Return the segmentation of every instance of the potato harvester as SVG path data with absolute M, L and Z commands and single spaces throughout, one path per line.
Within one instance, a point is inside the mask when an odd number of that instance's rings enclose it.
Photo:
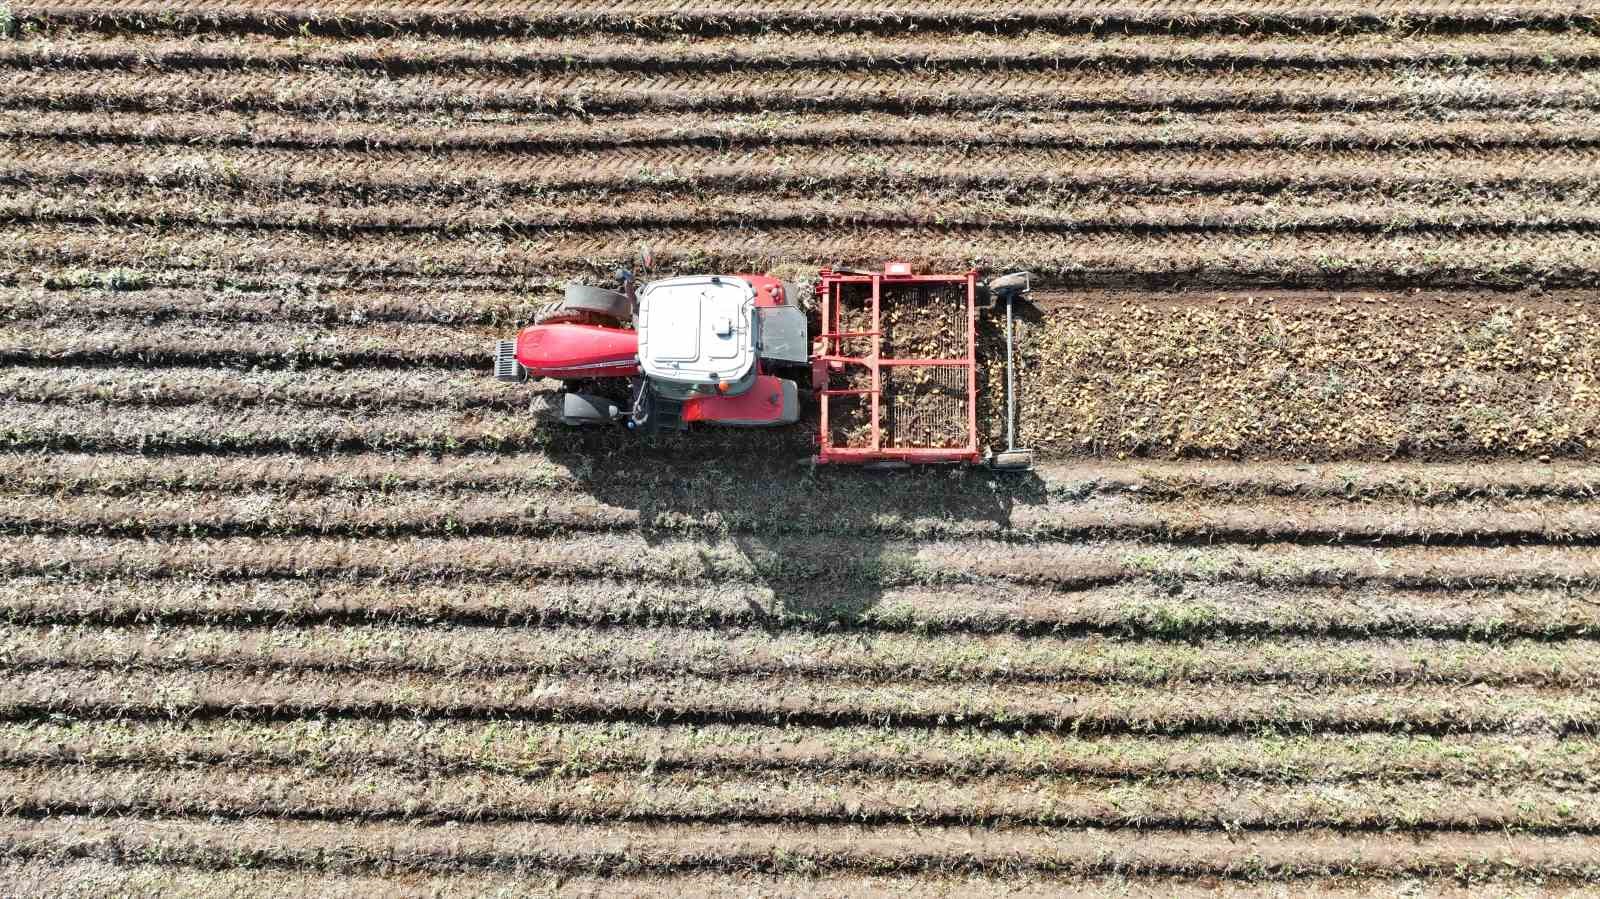
M 983 281 L 975 270 L 960 274 L 915 274 L 909 264 L 891 261 L 882 272 L 824 269 L 811 289 L 767 275 L 693 275 L 638 284 L 625 272 L 621 292 L 583 285 L 568 285 L 564 300 L 547 307 L 513 339 L 497 342 L 494 374 L 506 382 L 548 377 L 566 382 L 558 417 L 568 425 L 620 424 L 644 434 L 698 424 L 752 427 L 788 425 L 799 421 L 803 395 L 818 401 L 817 463 L 895 468 L 921 463 L 983 463 L 1002 470 L 1030 468 L 1032 451 L 1015 447 L 1014 343 L 1013 302 L 1027 297 L 1030 278 L 1023 271 Z M 978 432 L 978 313 L 1005 307 L 1007 442 L 1005 449 L 981 449 Z M 604 396 L 605 379 L 626 379 L 628 400 Z M 812 337 L 803 295 L 812 293 L 821 329 Z

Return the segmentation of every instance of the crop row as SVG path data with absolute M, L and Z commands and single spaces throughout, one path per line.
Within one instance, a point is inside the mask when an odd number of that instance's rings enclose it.
M 1133 499 L 1219 503 L 1275 497 L 1349 501 L 1388 500 L 1436 507 L 1471 501 L 1600 498 L 1600 466 L 1587 463 L 1352 463 L 1321 465 L 1263 462 L 1086 461 L 1041 463 L 1034 468 L 1038 480 L 1015 481 L 974 472 L 955 478 L 927 471 L 889 481 L 857 476 L 846 468 L 812 480 L 757 458 L 735 466 L 762 482 L 756 502 L 789 502 L 807 498 L 842 509 L 847 498 L 867 496 L 884 505 L 902 505 L 909 496 L 930 516 L 948 508 L 997 502 L 996 493 L 1014 503 L 1061 502 L 1103 496 L 1127 496 Z M 703 506 L 726 487 L 720 476 L 695 465 L 662 458 L 649 473 L 590 470 L 579 461 L 536 454 L 450 457 L 353 454 L 331 460 L 296 456 L 195 456 L 177 464 L 161 457 L 113 453 L 75 454 L 0 453 L 0 479 L 8 493 L 48 495 L 273 491 L 302 496 L 346 492 L 413 490 L 514 493 L 531 490 L 667 497 L 700 493 Z M 308 374 L 285 377 L 285 391 Z M 102 373 L 109 379 L 124 373 L 110 368 Z M 156 390 L 170 388 L 151 375 Z M 651 505 L 641 500 L 628 503 L 639 509 Z
M 1600 802 L 1568 788 L 1529 784 L 1449 784 L 1428 781 L 1283 784 L 1165 778 L 1156 781 L 993 775 L 952 778 L 893 776 L 855 772 L 726 773 L 712 780 L 693 772 L 525 776 L 486 772 L 418 778 L 395 772 L 322 773 L 298 768 L 242 771 L 228 768 L 52 768 L 0 768 L 0 813 L 34 815 L 93 814 L 309 818 L 319 820 L 402 820 L 421 822 L 518 820 L 767 821 L 956 824 L 1004 823 L 1078 827 L 1231 827 L 1249 829 L 1326 826 L 1365 829 L 1397 827 L 1471 831 L 1508 829 L 1588 833 L 1600 831 Z
M 88 579 L 134 576 L 234 579 L 305 577 L 382 578 L 391 585 L 449 578 L 521 578 L 551 576 L 638 579 L 660 582 L 764 582 L 795 598 L 842 586 L 856 589 L 919 585 L 1007 583 L 1077 589 L 1142 578 L 1257 583 L 1277 586 L 1366 585 L 1413 589 L 1591 587 L 1600 582 L 1600 549 L 1550 546 L 1365 548 L 1350 546 L 1313 547 L 1278 544 L 1187 547 L 1128 541 L 1028 544 L 988 540 L 932 541 L 862 540 L 856 536 L 782 536 L 660 540 L 639 532 L 550 537 L 534 543 L 518 537 L 413 538 L 406 540 L 319 538 L 223 538 L 158 541 L 89 537 L 0 536 L 0 571 L 8 575 L 61 574 Z
M 1227 780 L 1238 777 L 1274 782 L 1439 779 L 1443 781 L 1585 783 L 1600 763 L 1600 742 L 1580 736 L 1502 735 L 1413 736 L 1404 734 L 1220 736 L 1087 736 L 1064 733 L 1004 733 L 955 727 L 911 731 L 859 726 L 823 727 L 706 724 L 690 727 L 623 721 L 593 723 L 517 721 L 299 720 L 264 722 L 219 720 L 193 721 L 20 722 L 0 724 L 0 766 L 178 767 L 196 765 L 248 768 L 306 765 L 346 769 L 378 767 L 413 773 L 593 774 L 608 771 L 784 770 L 853 771 L 919 776 L 962 774 L 1154 779 L 1161 777 Z
M 368 496 L 343 492 L 307 497 L 238 490 L 212 494 L 134 493 L 121 497 L 0 496 L 0 532 L 124 536 L 256 536 L 557 535 L 568 532 L 644 531 L 690 535 L 854 534 L 896 539 L 991 539 L 1053 542 L 1114 539 L 1198 543 L 1262 543 L 1406 545 L 1600 544 L 1600 506 L 1515 500 L 1460 506 L 1381 502 L 1323 504 L 1283 499 L 1198 504 L 1148 502 L 1128 495 L 1060 501 L 974 496 L 975 490 L 918 502 L 909 495 L 886 497 L 883 506 L 844 506 L 841 490 L 779 489 L 756 498 L 734 491 L 720 498 L 665 495 L 649 486 L 634 487 L 599 487 L 597 496 L 567 491 L 534 490 L 455 493 L 390 489 Z
M 48 324 L 31 321 L 0 325 L 0 361 L 8 363 L 47 363 L 52 366 L 114 362 L 170 366 L 295 367 L 307 364 L 359 368 L 439 367 L 487 372 L 491 365 L 493 331 L 415 322 L 344 323 L 335 325 L 277 322 L 220 324 L 200 321 L 173 321 L 154 328 L 135 320 L 106 320 L 91 328 L 79 322 Z
M 978 3 L 925 0 L 888 5 L 851 0 L 801 5 L 783 0 L 748 0 L 734 9 L 692 10 L 673 0 L 634 0 L 597 11 L 544 2 L 503 3 L 480 0 L 435 0 L 405 5 L 344 0 L 285 9 L 227 0 L 205 0 L 178 12 L 149 0 L 58 0 L 33 5 L 17 20 L 20 26 L 66 26 L 77 29 L 166 33 L 210 32 L 283 35 L 359 35 L 410 32 L 422 35 L 510 35 L 588 31 L 622 33 L 758 34 L 777 31 L 924 33 L 964 32 L 1001 23 L 1004 31 L 1046 30 L 1068 34 L 1164 33 L 1237 34 L 1411 30 L 1496 32 L 1520 28 L 1560 30 L 1593 28 L 1594 18 L 1577 10 L 1552 9 L 1548 5 L 1510 0 L 1382 0 L 1365 3 L 1329 0 L 1308 8 L 1290 8 L 1272 0 L 1235 0 L 1200 11 L 1149 0 L 1105 0 L 1045 8 L 1012 0 L 984 0 Z
M 1591 33 L 1455 34 L 1394 34 L 1203 36 L 1167 35 L 1108 36 L 1092 42 L 1040 32 L 997 35 L 977 31 L 930 40 L 918 32 L 840 40 L 838 36 L 782 35 L 701 38 L 693 41 L 602 40 L 591 34 L 502 39 L 491 43 L 457 38 L 398 36 L 317 42 L 159 37 L 82 34 L 66 30 L 0 46 L 0 68 L 30 68 L 301 71 L 346 68 L 399 75 L 426 72 L 560 73 L 580 69 L 653 72 L 727 71 L 968 70 L 999 69 L 1018 72 L 1098 68 L 1146 74 L 1170 67 L 1194 71 L 1268 67 L 1320 70 L 1385 66 L 1504 66 L 1548 70 L 1568 66 L 1589 67 L 1600 59 L 1600 39 Z
M 476 580 L 381 586 L 310 578 L 221 584 L 189 579 L 114 579 L 85 583 L 19 576 L 0 589 L 0 620 L 21 625 L 217 624 L 241 629 L 286 624 L 372 624 L 519 626 L 646 625 L 710 628 L 848 628 L 890 632 L 1144 635 L 1176 639 L 1231 635 L 1294 635 L 1359 638 L 1427 636 L 1452 639 L 1564 638 L 1600 636 L 1600 604 L 1594 591 L 1473 589 L 1408 591 L 1389 588 L 1268 587 L 1249 584 L 1135 580 L 1070 593 L 1013 585 L 942 585 L 938 587 L 822 588 L 807 596 L 761 584 L 674 585 L 605 579 L 543 579 L 532 583 Z
M 1048 730 L 1090 734 L 1394 733 L 1432 735 L 1483 733 L 1578 735 L 1600 732 L 1600 702 L 1595 691 L 1537 686 L 1355 685 L 1231 684 L 1223 691 L 1215 684 L 1089 684 L 957 682 L 864 683 L 856 678 L 633 675 L 617 679 L 588 674 L 520 679 L 499 675 L 273 670 L 100 671 L 72 668 L 0 673 L 0 718 L 27 722 L 55 716 L 84 719 L 225 719 L 276 721 L 309 718 L 415 718 L 707 724 L 779 724 L 817 726 L 965 726 L 1009 732 Z
M 26 70 L 13 77 L 0 105 L 15 109 L 147 111 L 198 110 L 275 110 L 324 115 L 346 111 L 415 110 L 584 114 L 676 110 L 704 113 L 862 109 L 902 112 L 1004 108 L 1049 111 L 1251 110 L 1264 112 L 1433 107 L 1473 109 L 1591 109 L 1600 103 L 1600 91 L 1586 73 L 1560 69 L 1532 74 L 1513 68 L 1482 67 L 1465 73 L 1445 67 L 1415 73 L 1379 68 L 1307 73 L 1264 66 L 1253 71 L 1187 73 L 1181 70 L 1157 77 L 1131 79 L 1121 71 L 1070 70 L 1044 73 L 845 72 L 834 74 L 775 72 L 704 73 L 695 75 L 589 71 L 544 77 L 433 75 L 374 76 L 364 73 L 303 73 Z
M 539 309 L 561 296 L 553 287 L 502 285 L 497 288 L 473 288 L 442 281 L 359 288 L 315 284 L 302 292 L 298 283 L 263 284 L 246 291 L 226 286 L 170 287 L 171 273 L 140 270 L 71 270 L 44 274 L 28 285 L 0 290 L 0 322 L 28 321 L 39 327 L 65 321 L 93 321 L 99 325 L 133 318 L 151 327 L 173 321 L 267 324 L 311 323 L 327 326 L 362 323 L 491 325 L 510 329 L 531 322 Z M 61 291 L 72 291 L 72 301 L 64 303 Z
M 925 271 L 964 270 L 976 263 L 995 270 L 1029 269 L 1048 282 L 1133 287 L 1183 284 L 1188 287 L 1236 286 L 1270 280 L 1282 286 L 1521 286 L 1538 279 L 1553 287 L 1590 284 L 1600 270 L 1600 238 L 1585 228 L 1524 233 L 1277 234 L 1181 233 L 1129 234 L 1019 234 L 1010 228 L 947 230 L 934 228 L 792 227 L 721 230 L 700 228 L 536 230 L 523 234 L 481 233 L 358 234 L 341 236 L 304 232 L 184 226 L 165 228 L 79 224 L 35 224 L 0 226 L 0 271 L 30 270 L 40 266 L 147 269 L 151 267 L 232 272 L 450 277 L 572 274 L 583 271 L 605 276 L 637 259 L 640 242 L 650 242 L 659 266 L 735 271 L 768 270 L 780 264 L 812 266 L 831 259 L 875 265 L 884 258 L 902 258 Z
M 0 179 L 30 191 L 9 201 L 10 216 L 74 201 L 164 210 L 159 197 L 179 188 L 191 211 L 199 200 L 290 206 L 292 198 L 324 198 L 338 212 L 405 202 L 432 203 L 442 219 L 510 204 L 509 221 L 536 215 L 562 225 L 562 207 L 551 203 L 572 193 L 579 204 L 611 197 L 641 202 L 657 195 L 712 209 L 769 193 L 799 211 L 806 197 L 822 197 L 855 219 L 870 215 L 849 208 L 876 197 L 884 215 L 883 192 L 913 188 L 948 206 L 962 190 L 985 190 L 975 203 L 1011 202 L 1026 206 L 1089 205 L 1112 191 L 1156 208 L 1204 202 L 1222 206 L 1261 196 L 1308 202 L 1451 202 L 1472 207 L 1466 185 L 1510 203 L 1524 196 L 1569 206 L 1581 205 L 1595 194 L 1595 150 L 1571 149 L 1287 150 L 1040 150 L 1023 147 L 953 152 L 942 147 L 886 147 L 875 154 L 803 147 L 727 150 L 704 147 L 635 147 L 554 154 L 372 150 L 359 155 L 321 150 L 237 149 L 172 151 L 171 147 L 130 147 L 109 158 L 102 147 L 27 141 L 5 146 L 16 154 L 0 171 Z
M 1312 829 L 1290 833 L 1194 830 L 1153 834 L 1137 830 L 1010 827 L 989 832 L 927 825 L 826 825 L 726 823 L 713 827 L 691 824 L 457 823 L 445 828 L 396 823 L 345 824 L 310 821 L 248 823 L 194 819 L 122 820 L 0 818 L 0 838 L 10 858 L 95 858 L 124 863 L 188 865 L 210 870 L 247 864 L 266 880 L 285 867 L 324 872 L 456 872 L 483 868 L 532 873 L 545 869 L 579 872 L 763 871 L 807 874 L 823 871 L 1027 874 L 1113 872 L 1126 876 L 1177 875 L 1278 879 L 1323 875 L 1402 875 L 1481 878 L 1501 875 L 1592 876 L 1596 840 L 1581 836 L 1550 837 L 1524 834 L 1411 834 L 1403 846 L 1392 836 Z M 872 879 L 847 894 L 878 896 L 872 889 L 896 884 Z M 1049 883 L 1050 890 L 1072 890 L 1070 885 Z
M 510 194 L 548 201 L 553 190 L 638 195 L 674 190 L 727 191 L 730 201 L 749 191 L 777 192 L 793 200 L 821 191 L 836 192 L 840 200 L 865 199 L 889 188 L 919 189 L 935 194 L 971 188 L 1039 192 L 1049 199 L 1091 199 L 1104 192 L 1170 198 L 1196 192 L 1404 198 L 1451 196 L 1451 186 L 1566 193 L 1551 198 L 1580 203 L 1593 188 L 1597 154 L 1592 148 L 1446 147 L 1409 150 L 1324 148 L 1175 149 L 885 146 L 874 152 L 794 145 L 730 147 L 628 145 L 587 151 L 548 152 L 369 150 L 355 156 L 344 150 L 256 148 L 175 151 L 165 146 L 133 146 L 109 157 L 101 146 L 29 140 L 4 143 L 9 159 L 0 172 L 3 181 L 41 191 L 52 185 L 97 184 L 106 203 L 120 196 L 105 188 L 183 189 L 187 196 L 240 196 L 258 202 L 308 194 L 360 204 L 417 199 L 474 209 L 462 196 L 493 191 L 496 206 Z
M 532 678 L 594 674 L 609 677 L 686 674 L 708 678 L 776 675 L 870 682 L 957 682 L 1170 685 L 1215 683 L 1358 684 L 1424 683 L 1593 689 L 1600 686 L 1600 642 L 1524 640 L 1490 642 L 1430 639 L 1370 640 L 1303 638 L 1232 639 L 1198 645 L 1089 636 L 1040 638 L 999 635 L 841 634 L 660 628 L 557 628 L 526 630 L 458 626 L 451 629 L 349 625 L 236 629 L 158 624 L 150 627 L 0 626 L 0 667 L 11 669 L 199 670 L 204 669 L 496 674 Z
M 10 140 L 49 141 L 72 154 L 72 144 L 170 145 L 188 150 L 204 147 L 305 149 L 470 151 L 539 153 L 650 147 L 669 155 L 693 147 L 708 149 L 781 145 L 796 150 L 851 144 L 875 147 L 959 147 L 987 153 L 998 147 L 1156 151 L 1186 149 L 1194 152 L 1263 149 L 1292 153 L 1315 147 L 1346 150 L 1521 149 L 1531 154 L 1567 147 L 1592 147 L 1600 142 L 1600 131 L 1587 116 L 1565 116 L 1546 110 L 1459 110 L 1443 121 L 1422 110 L 1349 111 L 1332 120 L 1320 113 L 1285 113 L 1268 117 L 1237 111 L 1163 111 L 1157 129 L 1141 115 L 1041 114 L 1016 119 L 961 112 L 895 115 L 872 111 L 794 112 L 778 117 L 735 115 L 706 120 L 671 114 L 598 115 L 581 119 L 440 122 L 432 115 L 388 111 L 368 118 L 356 112 L 331 123 L 270 111 L 149 111 L 135 119 L 92 112 L 0 109 L 0 132 Z
M 350 371 L 316 367 L 295 369 L 255 368 L 245 371 L 218 366 L 213 368 L 57 368 L 43 366 L 0 369 L 0 396 L 24 402 L 61 404 L 106 403 L 116 405 L 165 407 L 201 404 L 220 409 L 268 407 L 351 409 L 525 409 L 530 392 L 509 390 L 471 369 L 440 369 L 423 367 L 376 371 L 361 369 Z M 118 355 L 132 362 L 160 361 L 136 351 Z M 211 358 L 226 365 L 231 362 L 225 350 Z M 268 361 L 283 364 L 284 355 L 273 355 Z
M 345 204 L 313 199 L 207 200 L 138 188 L 70 187 L 32 190 L 26 196 L 0 197 L 0 222 L 96 224 L 130 226 L 243 228 L 337 234 L 356 232 L 525 235 L 545 229 L 752 228 L 815 227 L 931 228 L 988 233 L 1007 227 L 1030 233 L 1186 233 L 1244 235 L 1297 232 L 1402 234 L 1468 230 L 1483 236 L 1500 230 L 1513 236 L 1556 230 L 1600 230 L 1600 201 L 1600 181 L 1586 186 L 1515 188 L 1486 197 L 1469 197 L 1459 182 L 1412 191 L 1402 200 L 1320 189 L 1267 199 L 1249 192 L 1125 203 L 1100 195 L 1084 198 L 1037 196 L 1016 202 L 1004 193 L 981 201 L 929 191 L 901 204 L 860 197 L 807 196 L 797 199 L 748 193 L 645 191 L 621 194 L 609 200 L 517 201 L 487 206 L 478 201 L 435 206 L 410 204 Z
M 185 845 L 170 852 L 137 838 L 100 841 L 45 841 L 6 849 L 12 860 L 0 861 L 0 878 L 24 895 L 47 895 L 61 899 L 99 899 L 106 895 L 160 896 L 164 899 L 216 899 L 219 895 L 271 899 L 342 898 L 380 895 L 402 899 L 432 899 L 441 895 L 606 896 L 621 899 L 700 899 L 707 896 L 769 895 L 890 899 L 909 895 L 939 897 L 1003 894 L 1014 899 L 1098 899 L 1110 892 L 1144 889 L 1179 897 L 1196 890 L 1196 871 L 1214 891 L 1217 877 L 1236 878 L 1228 895 L 1263 895 L 1311 876 L 1316 860 L 1263 870 L 1249 862 L 1198 860 L 1182 865 L 1184 873 L 1136 872 L 1117 867 L 1114 874 L 1092 866 L 1058 872 L 1024 869 L 1013 859 L 992 874 L 952 860 L 929 872 L 901 873 L 894 862 L 870 856 L 874 871 L 837 873 L 827 866 L 834 859 L 776 844 L 766 857 L 748 853 L 731 860 L 732 872 L 716 868 L 723 856 L 708 856 L 684 870 L 657 870 L 631 864 L 639 856 L 626 853 L 563 856 L 558 864 L 549 853 L 487 855 L 479 859 L 381 859 L 359 847 L 340 852 L 344 868 L 387 873 L 329 873 L 330 863 L 299 852 L 247 846 L 237 857 Z M 1509 893 L 1528 899 L 1562 899 L 1585 880 L 1562 866 L 1549 871 L 1537 860 L 1505 855 L 1500 861 L 1469 861 L 1449 853 L 1416 868 L 1345 861 L 1350 870 L 1384 872 L 1339 877 L 1339 889 L 1377 895 L 1398 885 L 1464 899 L 1496 899 Z M 726 834 L 728 825 L 713 825 L 704 829 Z M 600 830 L 574 833 L 583 840 Z

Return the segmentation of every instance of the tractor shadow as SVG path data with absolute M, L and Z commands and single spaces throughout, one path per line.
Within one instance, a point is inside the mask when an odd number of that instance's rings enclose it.
M 927 545 L 1005 537 L 1017 507 L 1043 504 L 1048 499 L 1044 482 L 1031 472 L 993 472 L 979 468 L 928 467 L 872 474 L 857 469 L 796 463 L 794 456 L 769 453 L 724 456 L 717 461 L 652 460 L 635 465 L 571 465 L 588 496 L 607 507 L 634 511 L 645 542 L 656 546 L 688 541 L 700 555 L 701 568 L 733 586 L 751 575 L 760 588 L 747 596 L 754 617 L 771 628 L 799 618 L 824 625 L 850 626 L 865 618 L 890 589 L 902 586 L 937 586 L 942 577 L 917 551 Z

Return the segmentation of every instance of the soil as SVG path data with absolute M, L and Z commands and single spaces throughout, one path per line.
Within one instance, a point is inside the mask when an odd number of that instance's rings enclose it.
M 11 5 L 0 53 L 0 515 L 0 879 L 26 895 L 245 895 L 1564 895 L 1597 882 L 1600 584 L 1600 327 L 1591 290 L 1600 274 L 1596 19 L 1585 10 L 1506 0 L 1330 0 L 1299 10 L 1271 0 L 1038 4 L 756 0 L 728 9 L 643 0 L 597 11 L 519 0 L 200 2 L 61 0 Z M 529 412 L 560 384 L 495 384 L 487 351 L 572 280 L 768 271 L 809 284 L 819 267 L 874 269 L 896 259 L 925 272 L 1032 270 L 1035 289 L 1017 327 L 1018 438 L 1040 461 L 1029 474 L 934 468 L 884 475 L 808 465 L 821 427 L 814 398 L 794 428 L 657 434 L 554 429 Z M 884 357 L 979 358 L 976 410 L 960 368 L 888 368 L 877 386 L 885 445 L 959 446 L 975 412 L 980 450 L 1004 440 L 1004 331 L 988 313 L 968 335 L 963 296 L 937 293 L 884 304 Z M 865 446 L 869 400 L 834 399 L 827 437 Z M 832 387 L 871 389 L 865 369 L 845 367 Z M 840 327 L 874 329 L 855 296 Z

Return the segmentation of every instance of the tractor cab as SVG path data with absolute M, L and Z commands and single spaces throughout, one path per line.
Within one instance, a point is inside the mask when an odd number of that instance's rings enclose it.
M 680 400 L 707 395 L 738 395 L 748 391 L 758 373 L 757 346 L 759 323 L 752 284 L 740 277 L 692 276 L 649 283 L 638 292 L 638 313 L 634 323 L 638 336 L 638 356 L 643 376 L 651 381 L 658 396 Z

